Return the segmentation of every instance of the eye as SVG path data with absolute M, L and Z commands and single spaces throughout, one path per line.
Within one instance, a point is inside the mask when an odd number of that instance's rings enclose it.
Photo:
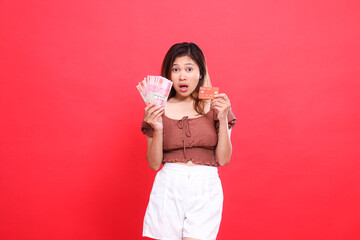
M 190 67 L 186 69 L 188 70 L 186 71 L 190 72 L 194 69 Z
M 177 68 L 173 68 L 172 71 L 174 72 L 178 72 L 180 70 Z

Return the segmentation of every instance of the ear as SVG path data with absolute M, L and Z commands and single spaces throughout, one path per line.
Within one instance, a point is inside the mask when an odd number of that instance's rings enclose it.
M 212 85 L 210 79 L 208 70 L 207 65 L 206 58 L 205 61 L 205 65 L 206 73 L 204 77 L 204 82 L 203 86 L 206 87 L 212 87 Z
M 207 70 L 206 76 L 205 74 L 203 86 L 206 87 L 212 87 L 212 86 L 208 72 Z

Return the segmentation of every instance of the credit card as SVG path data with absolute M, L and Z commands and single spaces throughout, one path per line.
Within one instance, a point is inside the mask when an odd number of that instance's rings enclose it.
M 217 87 L 200 87 L 199 94 L 199 99 L 212 99 L 216 98 L 213 96 L 216 95 L 219 93 L 219 88 Z

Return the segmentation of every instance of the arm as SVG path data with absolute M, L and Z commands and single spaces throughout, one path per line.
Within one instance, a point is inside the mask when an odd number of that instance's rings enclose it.
M 146 157 L 150 168 L 156 171 L 159 169 L 162 163 L 163 157 L 163 132 L 154 130 L 153 136 L 152 138 L 147 136 L 147 152 Z
M 231 129 L 228 129 L 228 124 L 227 117 L 226 119 L 221 121 L 219 119 L 219 124 L 218 143 L 215 152 L 218 162 L 221 166 L 223 166 L 229 163 L 230 161 L 232 150 L 232 146 L 230 137 L 231 135 Z
M 148 122 L 154 130 L 152 137 L 147 136 L 147 152 L 146 157 L 150 168 L 154 170 L 158 170 L 161 166 L 163 158 L 163 129 L 162 116 L 164 112 L 164 107 L 160 107 L 155 105 L 156 104 L 151 104 L 145 108 L 144 122 Z
M 222 93 L 215 96 L 214 101 L 213 99 L 211 105 L 217 112 L 217 117 L 219 121 L 218 142 L 215 152 L 219 165 L 223 166 L 229 163 L 230 161 L 232 150 L 232 146 L 230 137 L 231 135 L 231 130 L 228 126 L 228 119 L 227 115 L 231 105 L 229 100 L 226 94 Z

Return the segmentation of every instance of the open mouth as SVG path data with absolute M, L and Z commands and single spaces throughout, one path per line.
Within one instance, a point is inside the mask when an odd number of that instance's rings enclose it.
M 179 88 L 181 92 L 186 92 L 188 89 L 188 85 L 184 84 L 180 84 L 182 85 L 179 85 Z

